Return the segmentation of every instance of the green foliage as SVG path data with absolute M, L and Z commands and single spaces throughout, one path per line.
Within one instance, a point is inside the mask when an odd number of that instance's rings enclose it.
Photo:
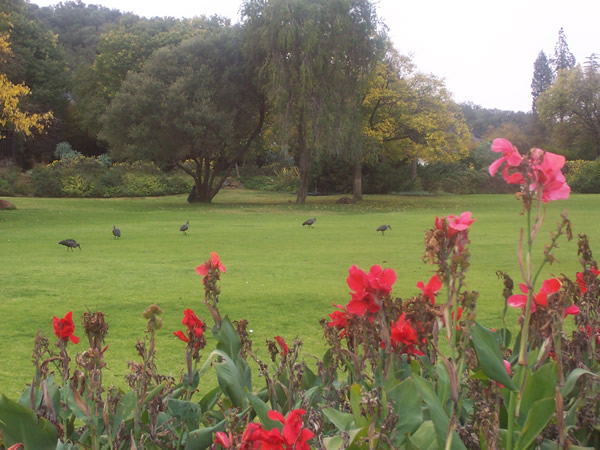
M 62 142 L 57 145 L 54 153 L 54 157 L 59 160 L 73 160 L 79 157 L 84 156 L 81 153 L 73 149 L 70 143 L 66 142 Z
M 63 177 L 61 182 L 62 186 L 62 190 L 65 195 L 69 197 L 89 197 L 94 190 L 94 185 L 86 180 L 80 175 L 74 175 L 72 176 L 67 176 Z
M 571 161 L 567 163 L 568 171 L 566 175 L 568 184 L 569 184 L 574 192 L 587 193 L 600 193 L 600 159 L 593 161 Z

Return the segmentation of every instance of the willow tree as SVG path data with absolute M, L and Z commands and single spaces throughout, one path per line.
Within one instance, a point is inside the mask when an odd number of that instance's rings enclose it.
M 360 105 L 368 82 L 376 66 L 380 39 L 377 32 L 377 22 L 374 8 L 368 0 L 247 0 L 243 9 L 244 20 L 249 33 L 264 52 L 265 59 L 261 72 L 268 89 L 270 102 L 273 107 L 273 121 L 280 134 L 281 141 L 289 144 L 293 150 L 300 173 L 300 182 L 296 202 L 304 204 L 308 192 L 309 170 L 314 155 L 323 152 L 360 154 Z
M 453 101 L 443 82 L 432 75 L 427 75 L 413 71 L 414 67 L 409 59 L 390 49 L 385 59 L 378 67 L 377 75 L 363 103 L 365 114 L 364 133 L 390 156 L 408 161 L 413 166 L 413 177 L 416 176 L 416 167 L 419 160 L 430 163 L 455 161 L 466 155 L 471 137 L 461 110 Z
M 182 42 L 179 46 L 161 48 L 146 62 L 139 73 L 129 73 L 103 117 L 100 136 L 109 143 L 112 155 L 117 159 L 150 159 L 162 166 L 177 166 L 194 178 L 194 187 L 188 201 L 210 202 L 219 190 L 235 165 L 243 159 L 261 130 L 266 111 L 264 99 L 253 80 L 253 71 L 243 51 L 243 36 L 240 28 L 227 26 L 218 31 L 203 34 Z

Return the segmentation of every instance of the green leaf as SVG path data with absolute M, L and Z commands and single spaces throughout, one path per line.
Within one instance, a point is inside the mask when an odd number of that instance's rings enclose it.
M 135 394 L 133 391 L 129 392 L 120 399 L 112 422 L 111 431 L 111 437 L 113 441 L 116 437 L 117 432 L 121 423 L 126 421 L 132 419 L 135 412 L 136 405 Z
M 323 413 L 329 420 L 332 423 L 341 431 L 349 432 L 352 429 L 356 428 L 355 420 L 352 414 L 348 413 L 341 412 L 333 408 L 328 407 L 323 409 Z
M 187 423 L 190 428 L 197 428 L 199 425 L 199 421 L 202 411 L 199 405 L 193 402 L 180 400 L 171 398 L 168 401 L 167 405 L 169 414 L 174 417 L 178 417 Z
M 436 433 L 434 427 L 433 421 L 424 421 L 421 425 L 413 435 L 408 436 L 407 443 L 407 448 L 411 449 L 420 450 L 431 450 L 439 448 L 437 444 L 436 437 Z
M 3 433 L 3 443 L 8 446 L 18 443 L 23 443 L 27 449 L 45 450 L 46 449 L 53 450 L 57 447 L 58 435 L 56 428 L 44 418 L 38 418 L 34 411 L 20 404 L 9 399 L 0 393 L 0 428 Z
M 411 433 L 418 429 L 423 422 L 423 417 L 421 405 L 422 401 L 414 382 L 411 378 L 407 378 L 388 391 L 388 396 L 393 403 L 395 412 L 398 417 L 398 421 L 395 427 L 395 432 L 400 438 L 397 443 L 402 443 L 406 434 Z
M 225 421 L 222 421 L 212 427 L 209 427 L 198 429 L 188 433 L 186 440 L 185 446 L 185 450 L 195 450 L 206 449 L 210 447 L 214 440 L 213 437 L 213 433 L 217 431 L 223 431 L 225 426 Z
M 363 427 L 369 424 L 368 418 L 362 415 L 362 412 L 360 407 L 361 397 L 361 386 L 355 383 L 351 386 L 350 391 L 350 402 L 355 423 L 357 427 Z
M 219 350 L 214 350 L 207 359 L 202 370 L 203 371 L 204 367 L 212 365 L 217 373 L 217 377 L 221 391 L 230 399 L 234 406 L 244 409 L 247 407 L 247 400 L 244 389 L 251 390 L 251 386 L 246 385 L 247 379 L 227 353 Z
M 564 385 L 561 391 L 562 396 L 565 397 L 569 395 L 574 388 L 579 377 L 585 374 L 597 377 L 596 374 L 587 370 L 579 368 L 576 368 L 570 372 L 567 376 L 565 380 Z
M 535 402 L 531 407 L 518 438 L 515 448 L 524 449 L 528 447 L 537 437 L 543 430 L 554 414 L 555 410 L 555 402 L 554 398 L 548 398 Z
M 241 341 L 229 318 L 225 317 L 222 321 L 220 330 L 213 330 L 218 341 L 217 348 L 231 357 L 234 358 L 240 354 L 241 346 Z
M 213 389 L 204 395 L 199 402 L 200 410 L 204 412 L 211 410 L 217 402 L 221 394 L 221 390 L 219 386 L 218 386 Z
M 258 397 L 251 393 L 246 393 L 246 395 L 250 404 L 258 416 L 265 429 L 270 430 L 274 428 L 281 430 L 282 426 L 281 422 L 272 420 L 268 417 L 268 413 L 270 409 L 268 405 Z
M 557 368 L 555 362 L 549 362 L 540 367 L 535 373 L 528 370 L 521 400 L 518 421 L 521 426 L 524 427 L 525 421 L 529 415 L 529 411 L 537 401 L 548 399 L 554 400 L 557 381 Z
M 509 389 L 515 391 L 516 388 L 508 374 L 504 365 L 502 356 L 499 349 L 496 333 L 486 328 L 475 322 L 472 332 L 472 340 L 478 359 L 481 368 L 486 375 L 491 379 L 500 383 Z
M 450 378 L 447 369 L 441 361 L 436 364 L 435 368 L 437 376 L 436 380 L 437 390 L 437 395 L 442 405 L 446 410 L 446 413 L 450 414 L 450 411 L 446 409 L 448 407 L 448 401 L 450 398 L 450 393 L 451 389 L 450 384 Z
M 418 376 L 413 377 L 416 386 L 428 408 L 433 422 L 439 446 L 444 448 L 447 437 L 449 425 L 449 418 L 434 390 L 431 382 Z M 457 449 L 466 450 L 466 448 L 455 431 L 454 430 L 452 437 L 451 449 Z

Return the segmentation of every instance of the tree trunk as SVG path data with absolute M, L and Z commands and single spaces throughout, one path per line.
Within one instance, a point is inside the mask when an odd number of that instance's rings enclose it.
M 353 200 L 356 202 L 362 200 L 362 162 L 359 158 L 354 164 L 353 177 Z
M 305 204 L 308 192 L 309 174 L 311 162 L 311 152 L 306 143 L 303 126 L 300 118 L 297 126 L 298 136 L 298 148 L 300 180 L 297 195 L 296 204 Z
M 410 173 L 411 181 L 415 181 L 417 177 L 417 167 L 418 159 L 415 157 L 411 162 L 411 171 Z

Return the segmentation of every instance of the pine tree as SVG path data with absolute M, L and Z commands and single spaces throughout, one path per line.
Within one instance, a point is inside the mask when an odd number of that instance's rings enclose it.
M 566 37 L 562 26 L 559 31 L 559 35 L 557 43 L 555 47 L 554 57 L 551 61 L 556 75 L 560 70 L 567 69 L 574 67 L 576 63 L 576 60 L 574 56 L 570 51 L 568 45 L 566 41 Z
M 531 85 L 531 93 L 533 98 L 532 105 L 532 112 L 537 113 L 536 104 L 538 97 L 551 86 L 554 79 L 554 75 L 549 63 L 548 59 L 543 51 L 541 51 L 534 63 L 534 70 Z

